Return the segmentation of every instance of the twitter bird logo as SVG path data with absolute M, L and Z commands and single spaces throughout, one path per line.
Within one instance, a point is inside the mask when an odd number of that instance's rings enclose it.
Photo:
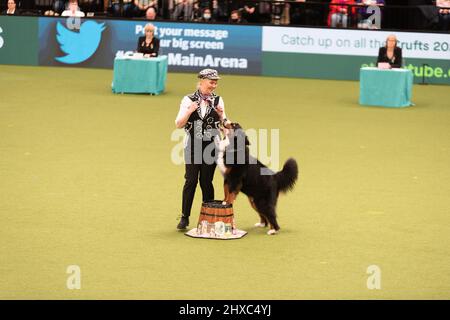
M 70 31 L 59 22 L 57 24 L 57 40 L 62 51 L 68 55 L 60 57 L 54 57 L 57 61 L 68 64 L 76 64 L 85 61 L 93 55 L 97 49 L 100 43 L 102 33 L 105 28 L 104 23 L 98 23 L 94 21 L 86 21 L 81 26 L 79 32 Z

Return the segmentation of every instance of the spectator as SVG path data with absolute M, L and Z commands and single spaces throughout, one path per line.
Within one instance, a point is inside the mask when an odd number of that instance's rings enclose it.
M 109 9 L 110 11 L 114 17 L 118 17 L 121 16 L 121 10 L 120 1 L 118 0 L 111 0 L 111 5 Z
M 16 7 L 16 1 L 14 0 L 8 0 L 7 5 L 7 10 L 4 11 L 3 14 L 10 15 L 19 15 L 19 11 Z
M 241 14 L 239 10 L 233 10 L 231 13 L 229 21 L 229 23 L 233 23 L 237 24 L 246 23 L 247 21 L 246 22 L 243 18 L 242 20 Z
M 123 4 L 122 11 L 122 16 L 127 17 L 133 17 L 135 13 L 135 6 L 133 2 L 133 0 L 122 0 Z
M 369 6 L 375 7 L 373 6 L 377 6 L 379 7 L 384 6 L 385 2 L 384 0 L 357 0 L 357 4 L 361 6 L 361 8 L 358 8 L 357 11 L 358 22 L 357 27 L 363 29 L 376 29 L 380 28 L 374 23 L 378 22 L 375 20 L 378 19 L 380 25 L 381 27 L 381 16 L 380 17 L 373 19 L 368 19 L 375 13 L 371 10 L 372 11 L 367 12 L 367 10 Z M 381 10 L 380 13 L 381 14 Z
M 68 9 L 62 12 L 61 16 L 66 17 L 84 17 L 85 15 L 85 13 L 81 11 L 78 5 L 78 2 L 75 0 L 76 1 L 71 1 L 69 2 Z
M 242 10 L 242 18 L 247 21 L 251 23 L 258 23 L 259 21 L 259 12 L 257 4 L 255 1 L 246 1 L 244 6 Z
M 49 10 L 48 13 L 48 15 L 52 15 L 61 14 L 65 9 L 66 11 L 66 5 L 64 1 L 65 0 L 55 0 L 53 4 L 53 10 Z M 51 12 L 52 11 L 54 12 Z M 51 14 L 52 13 L 54 14 Z
M 191 21 L 193 18 L 193 13 L 194 15 L 193 8 L 193 0 L 176 0 L 176 1 L 172 14 L 172 20 L 178 20 Z
M 438 6 L 439 14 L 439 25 L 441 29 L 445 31 L 449 31 L 450 23 L 450 0 L 437 0 L 436 3 L 437 8 Z
M 201 3 L 198 2 L 200 1 L 196 1 L 194 0 L 193 5 L 192 13 L 191 18 L 192 21 L 197 21 L 201 18 L 203 11 L 201 7 Z
M 213 0 L 212 7 L 213 5 L 213 16 L 216 21 L 218 21 L 227 22 L 229 18 L 228 9 L 229 11 L 228 1 L 226 0 Z
M 290 4 L 288 3 L 284 3 L 283 4 L 284 0 L 280 0 L 277 2 L 272 3 L 272 24 L 278 25 L 283 24 L 281 25 L 286 25 L 290 24 Z
M 198 20 L 199 22 L 203 22 L 207 23 L 210 22 L 214 22 L 214 18 L 212 17 L 211 10 L 209 8 L 205 8 L 203 11 L 202 15 Z
M 327 0 L 295 0 L 296 3 L 291 3 L 291 24 L 313 26 L 320 26 L 324 24 L 325 6 L 324 2 Z
M 259 6 L 258 10 L 259 20 L 260 23 L 270 23 L 272 19 L 272 14 L 271 3 L 267 2 L 259 2 Z
M 133 0 L 122 0 L 122 8 L 121 5 L 121 0 L 112 0 L 111 3 L 111 9 L 113 16 L 117 17 L 121 16 L 128 17 L 132 17 L 134 14 L 134 5 Z
M 305 0 L 295 0 L 296 3 L 292 5 L 291 15 L 290 19 L 292 24 L 298 25 L 302 25 L 302 24 L 307 25 L 309 25 L 304 22 L 304 16 L 307 16 L 305 10 L 306 12 L 306 6 L 302 4 L 303 5 L 298 5 L 298 3 L 304 3 L 307 1 Z
M 144 17 L 148 8 L 152 7 L 156 8 L 157 6 L 157 1 L 155 0 L 134 0 L 134 4 L 135 16 L 140 17 Z
M 89 16 L 89 14 L 98 11 L 97 9 L 97 5 L 96 0 L 78 0 L 79 2 L 80 10 L 81 10 L 88 13 L 87 16 Z
M 355 3 L 354 0 L 332 0 L 330 6 L 330 10 L 328 20 L 328 26 L 335 27 L 340 27 L 347 28 L 349 25 L 351 14 L 354 13 L 354 8 L 348 6 Z
M 194 21 L 200 21 L 203 15 L 204 9 L 209 8 L 210 8 L 211 1 L 209 0 L 194 0 L 193 3 L 193 12 L 192 17 Z
M 147 8 L 145 15 L 146 20 L 152 20 L 152 21 L 157 19 L 157 13 L 155 8 L 154 7 L 151 7 Z

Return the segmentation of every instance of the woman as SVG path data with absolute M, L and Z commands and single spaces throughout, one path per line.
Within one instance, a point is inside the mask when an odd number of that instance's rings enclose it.
M 154 34 L 155 28 L 153 24 L 149 23 L 147 24 L 146 24 L 144 29 L 145 33 L 145 36 L 141 37 L 139 37 L 138 43 L 137 52 L 145 54 L 144 55 L 144 57 L 158 57 L 160 43 L 159 39 L 154 36 Z
M 388 35 L 385 46 L 380 48 L 378 56 L 377 63 L 389 63 L 392 68 L 400 68 L 402 65 L 402 49 L 399 47 L 397 47 L 397 39 L 395 35 Z
M 189 225 L 189 218 L 197 184 L 199 180 L 202 193 L 202 198 L 204 202 L 214 200 L 214 188 L 212 182 L 216 165 L 215 160 L 215 143 L 220 138 L 219 131 L 221 125 L 229 126 L 230 122 L 226 119 L 223 99 L 214 93 L 220 78 L 217 71 L 212 69 L 203 69 L 198 75 L 199 81 L 196 92 L 183 98 L 181 102 L 179 112 L 176 118 L 175 123 L 177 128 L 184 128 L 187 134 L 185 144 L 184 154 L 185 162 L 185 180 L 182 197 L 182 217 L 176 229 L 183 230 Z

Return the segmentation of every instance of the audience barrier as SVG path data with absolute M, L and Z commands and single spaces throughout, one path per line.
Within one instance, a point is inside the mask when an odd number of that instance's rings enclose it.
M 396 32 L 381 30 L 355 30 L 319 28 L 192 23 L 155 21 L 156 35 L 161 41 L 161 54 L 168 57 L 169 72 L 196 72 L 203 68 L 210 67 L 218 69 L 221 73 L 251 75 L 299 77 L 323 79 L 358 80 L 360 67 L 375 65 L 379 47 L 384 45 L 386 37 L 394 32 L 399 40 L 398 45 L 403 48 L 404 67 L 412 70 L 415 82 L 423 82 L 450 85 L 450 35 L 442 33 L 408 32 Z M 142 35 L 146 21 L 84 18 L 22 17 L 0 16 L 0 64 L 113 68 L 114 58 L 136 50 L 138 37 Z
M 156 10 L 156 19 L 163 20 L 170 20 L 197 21 L 201 20 L 205 9 L 209 9 L 211 16 L 210 22 L 227 23 L 230 19 L 231 12 L 238 10 L 245 22 L 267 25 L 326 26 L 329 22 L 330 0 L 257 0 L 245 1 L 227 0 L 77 0 L 80 9 L 89 16 L 94 16 L 99 19 L 107 17 L 122 17 L 132 19 L 142 19 L 146 17 L 145 10 L 141 10 L 133 3 L 137 1 L 142 9 L 152 5 Z M 421 0 L 409 1 L 407 6 L 404 1 L 396 0 L 377 0 L 380 15 L 379 20 L 381 29 L 416 30 L 440 30 L 445 32 L 439 20 L 439 11 L 436 0 Z M 15 0 L 18 8 L 22 15 L 48 15 L 61 14 L 66 7 L 69 0 Z M 348 24 L 348 28 L 367 28 L 367 19 L 369 15 L 363 14 L 360 5 L 367 0 L 356 0 L 351 4 L 346 5 L 350 12 Z M 7 0 L 0 0 L 0 11 L 3 12 L 6 8 Z M 374 6 L 372 1 L 372 12 Z

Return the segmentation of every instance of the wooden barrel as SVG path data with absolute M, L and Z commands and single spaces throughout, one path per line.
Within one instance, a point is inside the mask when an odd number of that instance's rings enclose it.
M 208 202 L 203 202 L 202 205 L 198 222 L 197 231 L 198 235 L 207 235 L 210 237 L 222 237 L 228 234 L 234 234 L 236 228 L 235 226 L 233 208 L 231 204 L 227 204 L 223 205 L 221 200 L 215 200 Z

